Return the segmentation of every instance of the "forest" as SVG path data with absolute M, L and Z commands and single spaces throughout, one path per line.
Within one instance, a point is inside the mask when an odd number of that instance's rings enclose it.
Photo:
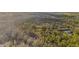
M 47 17 L 47 16 L 40 18 L 40 20 L 36 21 L 38 20 L 35 20 L 39 18 L 30 18 L 21 23 L 17 24 L 17 31 L 15 33 L 13 32 L 10 33 L 5 36 L 5 39 L 7 40 L 4 40 L 0 41 L 1 43 L 2 41 L 2 45 L 3 43 L 5 47 L 79 47 L 79 13 L 74 13 L 76 12 L 72 13 L 66 12 L 67 13 L 63 12 L 63 15 L 57 15 L 58 18 L 56 18 L 52 19 L 51 17 Z

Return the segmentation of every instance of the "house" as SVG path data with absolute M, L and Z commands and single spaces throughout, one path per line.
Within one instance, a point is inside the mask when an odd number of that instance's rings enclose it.
M 68 35 L 72 35 L 73 32 L 69 29 L 66 28 L 58 30 L 61 32 L 67 33 Z

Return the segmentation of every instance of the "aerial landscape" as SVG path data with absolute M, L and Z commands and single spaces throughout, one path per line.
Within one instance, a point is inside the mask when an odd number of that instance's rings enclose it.
M 0 47 L 79 47 L 79 13 L 77 12 L 0 12 Z

